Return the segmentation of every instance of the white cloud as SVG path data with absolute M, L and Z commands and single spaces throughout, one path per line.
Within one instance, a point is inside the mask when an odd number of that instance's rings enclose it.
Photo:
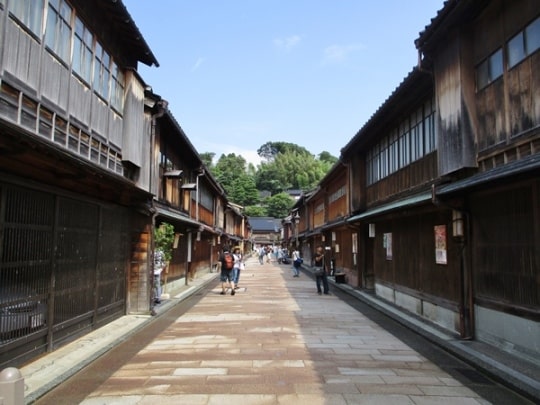
M 301 41 L 302 38 L 298 35 L 292 35 L 292 36 L 285 38 L 280 38 L 274 39 L 273 43 L 278 49 L 282 49 L 286 51 L 290 51 L 294 47 L 298 46 Z
M 248 164 L 251 163 L 256 167 L 262 160 L 255 149 L 242 148 L 242 147 L 234 145 L 211 142 L 205 142 L 202 149 L 197 151 L 200 153 L 203 152 L 211 152 L 215 154 L 213 163 L 215 164 L 222 154 L 227 155 L 233 153 L 238 156 L 242 156 Z
M 364 45 L 358 44 L 351 44 L 347 45 L 332 45 L 325 48 L 323 52 L 323 63 L 342 63 L 348 60 L 351 54 L 358 51 L 362 50 L 366 48 Z

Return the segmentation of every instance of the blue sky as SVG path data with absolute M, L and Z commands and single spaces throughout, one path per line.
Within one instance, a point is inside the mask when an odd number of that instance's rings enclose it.
M 338 157 L 341 150 L 417 64 L 417 52 L 413 41 L 443 6 L 443 0 L 123 0 L 125 5 L 160 64 L 157 68 L 140 64 L 139 73 L 158 95 L 169 101 L 169 109 L 199 153 L 208 152 L 242 155 L 248 162 L 258 163 L 257 148 L 269 141 L 291 142 L 304 147 L 316 155 L 325 150 Z

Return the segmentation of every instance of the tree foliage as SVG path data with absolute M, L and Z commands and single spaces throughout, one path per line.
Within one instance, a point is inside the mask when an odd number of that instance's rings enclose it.
M 339 159 L 324 150 L 317 157 L 309 152 L 306 148 L 292 143 L 282 142 L 266 142 L 256 151 L 264 161 L 256 167 L 252 164 L 248 164 L 242 156 L 231 153 L 226 155 L 222 154 L 215 164 L 211 164 L 216 154 L 207 152 L 200 155 L 203 161 L 226 192 L 229 200 L 244 207 L 244 214 L 251 216 L 273 216 L 278 218 L 286 216 L 294 202 L 285 191 L 293 189 L 307 191 L 314 188 Z M 262 201 L 260 196 L 263 191 L 269 192 L 271 196 Z
M 246 166 L 247 162 L 242 156 L 233 153 L 226 155 L 222 154 L 212 170 L 214 176 L 224 189 L 229 199 L 233 202 L 242 206 L 253 205 L 258 204 L 260 199 L 254 176 L 249 174 Z
M 325 151 L 324 151 L 319 154 L 319 160 L 330 164 L 332 167 L 338 160 L 338 158 L 332 155 L 329 152 Z
M 207 168 L 211 169 L 213 165 L 213 160 L 215 156 L 215 153 L 211 152 L 206 152 L 199 154 L 199 155 L 202 161 Z
M 163 253 L 163 257 L 166 262 L 170 261 L 172 257 L 172 251 L 174 239 L 174 226 L 166 222 L 162 222 L 159 227 L 155 228 L 154 235 L 154 246 L 155 250 L 159 250 Z
M 271 162 L 280 154 L 285 154 L 289 152 L 296 152 L 301 155 L 310 155 L 309 151 L 303 147 L 292 143 L 282 142 L 271 142 L 269 141 L 262 145 L 257 151 L 258 155 L 266 161 Z
M 283 192 L 271 196 L 266 199 L 267 212 L 268 216 L 276 218 L 283 218 L 287 216 L 291 208 L 294 204 L 294 199 L 288 194 Z
M 245 207 L 244 212 L 245 215 L 252 217 L 263 217 L 268 216 L 267 208 L 261 205 L 252 205 L 254 206 L 249 206 Z
M 316 159 L 312 154 L 291 150 L 282 153 L 278 153 L 272 162 L 261 163 L 256 176 L 257 187 L 261 190 L 267 190 L 274 194 L 282 192 L 291 189 L 300 189 L 306 191 L 316 186 L 328 171 L 331 165 L 327 162 Z

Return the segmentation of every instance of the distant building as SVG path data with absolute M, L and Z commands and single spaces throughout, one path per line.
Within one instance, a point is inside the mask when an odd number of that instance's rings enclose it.
M 252 237 L 253 242 L 255 246 L 265 245 L 277 243 L 280 237 L 281 225 L 281 219 L 277 219 L 272 217 L 248 217 L 248 220 L 251 227 Z

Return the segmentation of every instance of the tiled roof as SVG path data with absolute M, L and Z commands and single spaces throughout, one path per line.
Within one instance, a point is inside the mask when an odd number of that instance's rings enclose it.
M 272 217 L 248 217 L 249 223 L 253 232 L 278 232 L 280 228 L 280 220 Z

